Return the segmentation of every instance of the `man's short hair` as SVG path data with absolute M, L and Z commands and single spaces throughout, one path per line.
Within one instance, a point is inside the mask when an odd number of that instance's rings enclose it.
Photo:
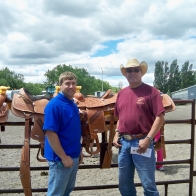
M 66 72 L 62 73 L 59 77 L 59 85 L 60 85 L 66 80 L 74 80 L 74 78 L 77 82 L 77 78 L 75 74 L 71 72 Z

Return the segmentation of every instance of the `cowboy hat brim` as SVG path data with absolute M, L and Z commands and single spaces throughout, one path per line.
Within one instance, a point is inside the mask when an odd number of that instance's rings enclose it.
M 129 68 L 138 67 L 142 70 L 141 71 L 142 76 L 146 74 L 148 67 L 147 63 L 144 61 L 139 64 L 139 62 L 137 61 L 133 62 L 129 62 L 129 60 L 127 64 L 125 68 L 122 64 L 120 67 L 121 68 L 121 72 L 125 77 L 126 75 L 126 69 Z

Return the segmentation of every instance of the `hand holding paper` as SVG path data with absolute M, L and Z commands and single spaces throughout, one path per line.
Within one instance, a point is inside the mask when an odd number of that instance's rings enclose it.
M 152 149 L 148 148 L 147 149 L 145 153 L 140 154 L 136 151 L 138 151 L 138 147 L 131 147 L 130 153 L 132 154 L 136 154 L 150 158 L 151 156 Z

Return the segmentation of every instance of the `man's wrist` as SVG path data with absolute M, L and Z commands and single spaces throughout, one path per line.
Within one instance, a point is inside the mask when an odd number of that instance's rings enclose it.
M 119 132 L 118 128 L 117 130 L 116 128 L 115 132 Z
M 154 139 L 150 136 L 146 136 L 146 137 L 151 143 L 153 140 Z

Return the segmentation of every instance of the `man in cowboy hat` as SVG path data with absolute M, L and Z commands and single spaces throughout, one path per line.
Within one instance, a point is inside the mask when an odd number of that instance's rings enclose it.
M 143 61 L 141 63 L 136 59 L 132 59 L 128 61 L 126 66 L 121 65 L 121 72 L 126 78 L 129 84 L 126 88 L 122 89 L 118 94 L 115 106 L 115 115 L 119 117 L 116 133 L 113 140 L 113 143 L 115 147 L 119 148 L 118 162 L 119 172 L 119 189 L 122 196 L 136 196 L 136 189 L 134 183 L 135 168 L 140 178 L 144 191 L 144 196 L 158 196 L 159 194 L 156 187 L 155 178 L 155 165 L 156 163 L 153 142 L 153 138 L 160 129 L 164 122 L 164 109 L 159 91 L 157 89 L 142 82 L 142 78 L 147 71 L 148 67 L 147 63 Z

